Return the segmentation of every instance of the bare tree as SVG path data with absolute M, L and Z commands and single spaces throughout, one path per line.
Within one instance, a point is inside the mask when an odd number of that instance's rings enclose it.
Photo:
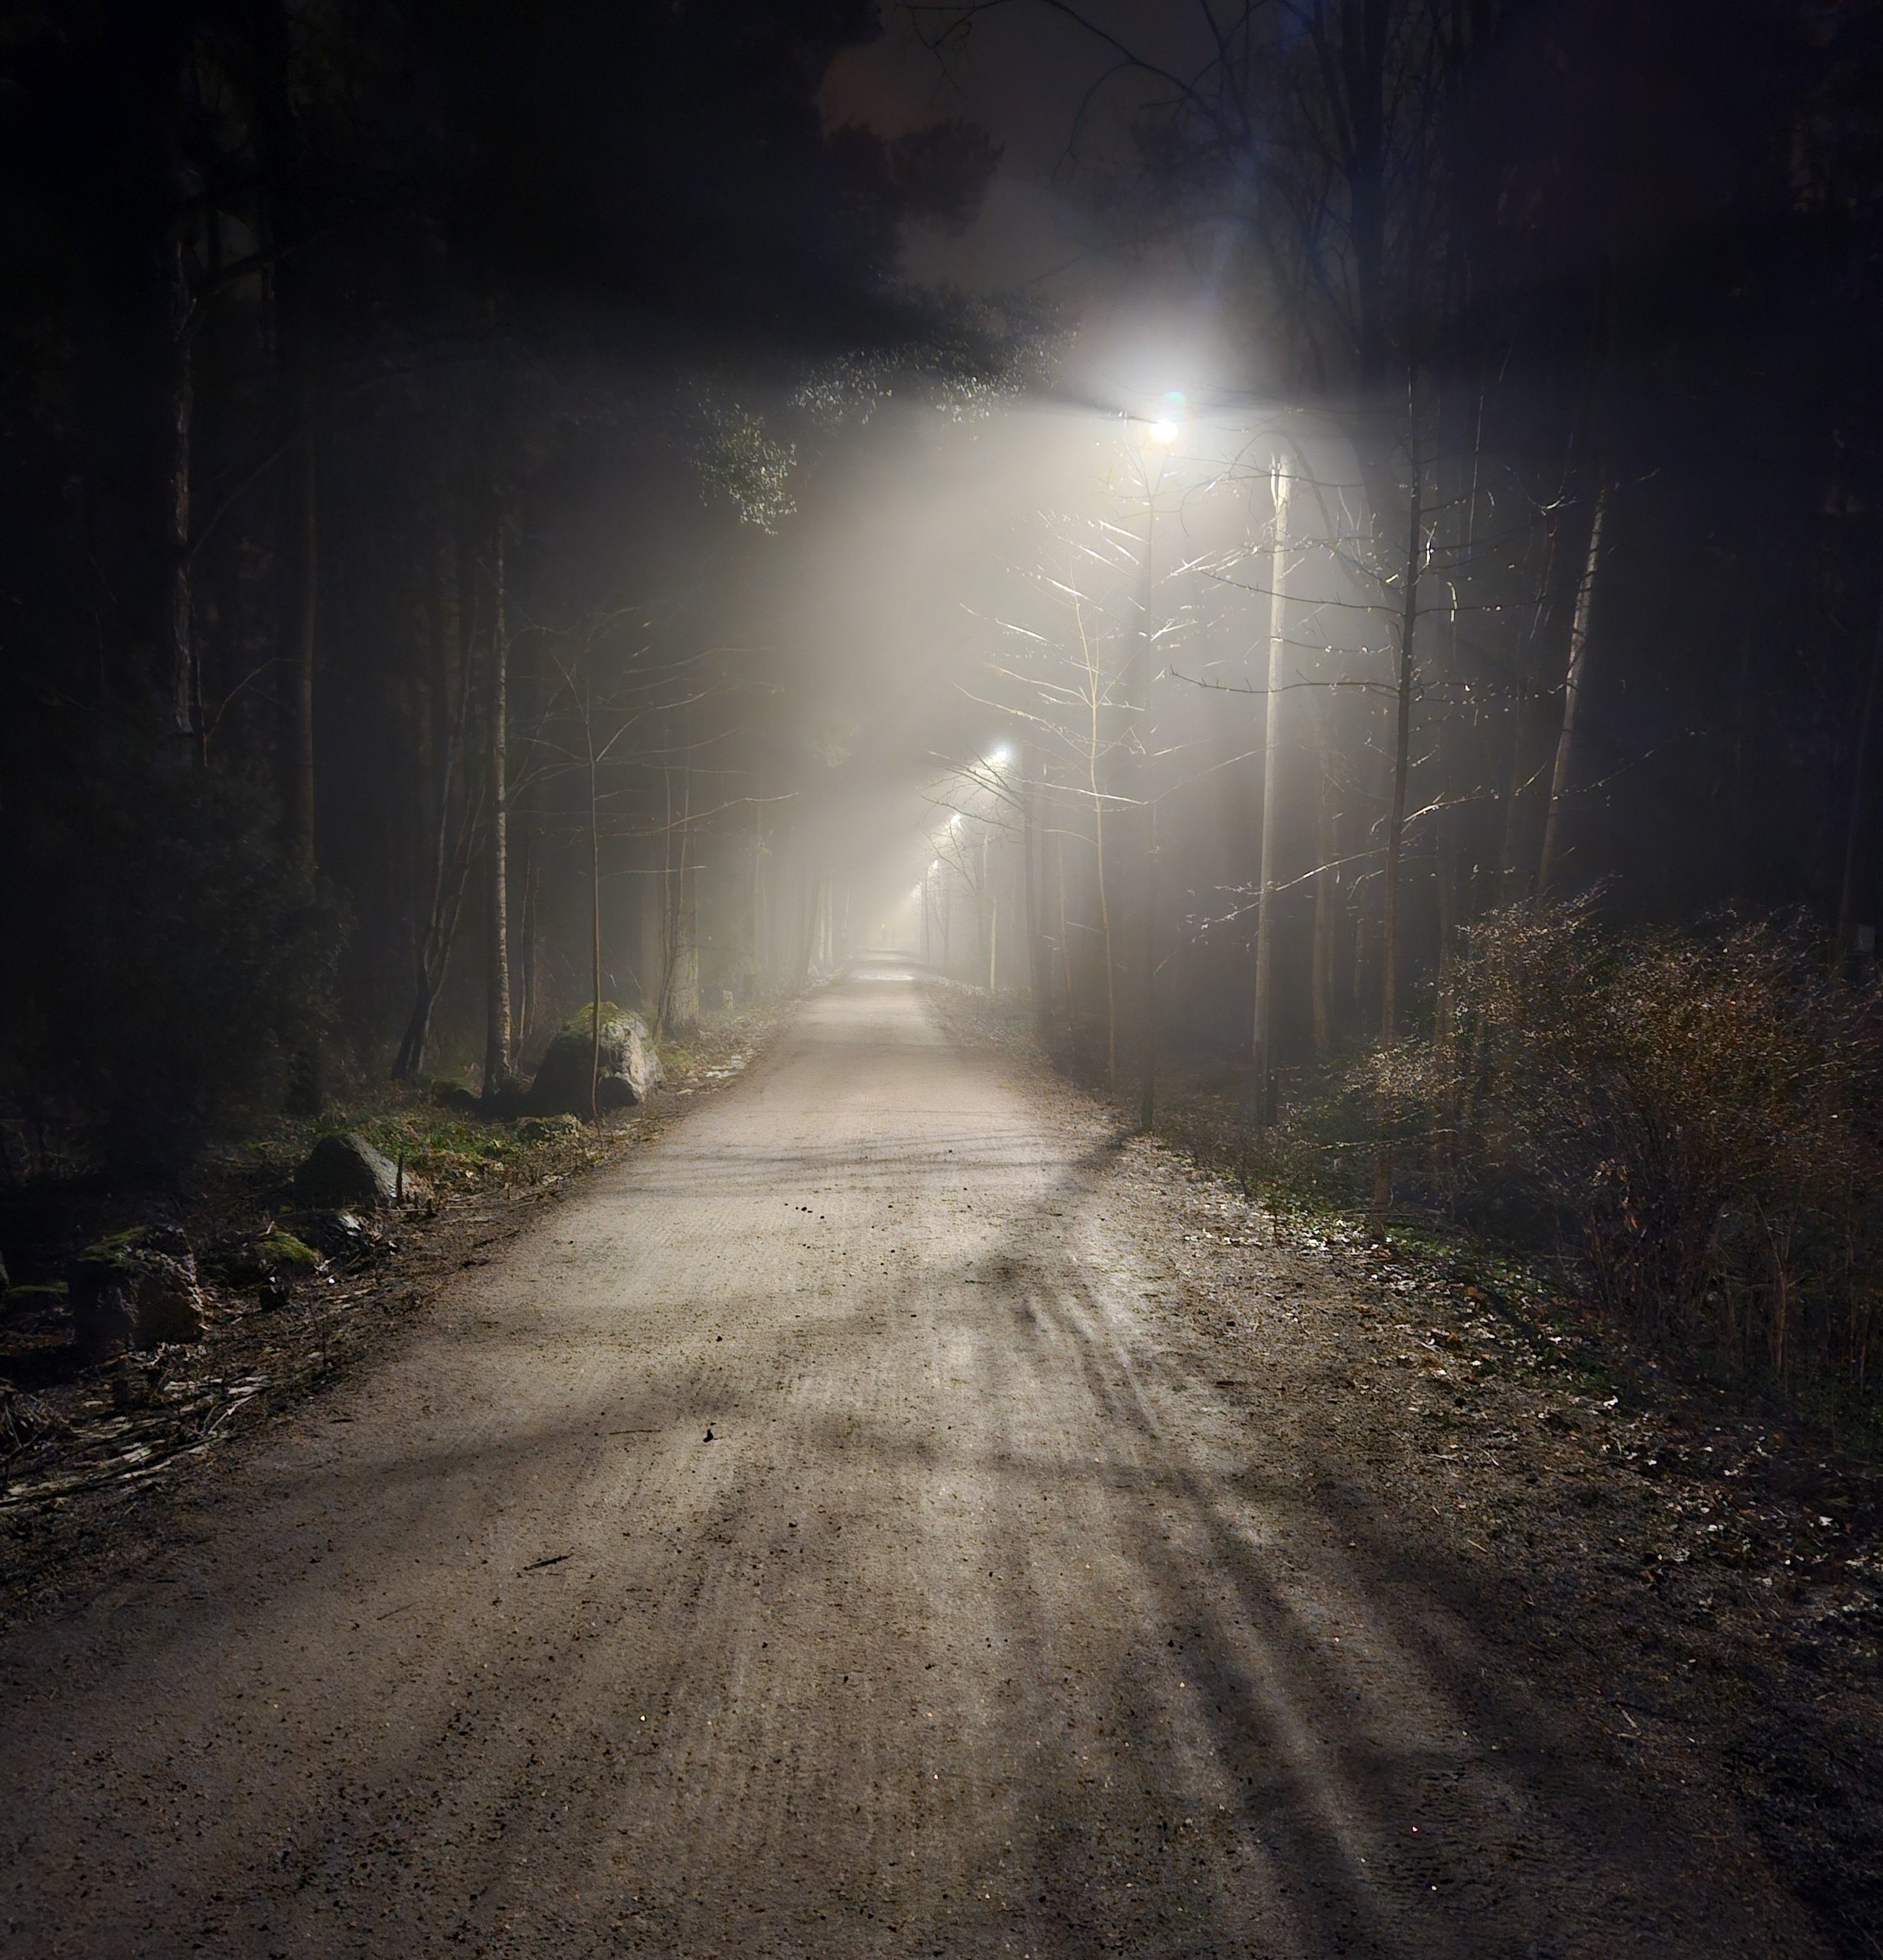
M 1578 584 L 1563 687 L 1562 715 L 1535 887 L 1539 899 L 1549 896 L 1558 851 L 1559 825 L 1573 768 L 1578 711 L 1587 660 L 1590 619 L 1603 543 L 1604 525 L 1611 492 L 1605 480 L 1598 490 L 1584 568 Z
M 395 1080 L 415 1080 L 422 1070 L 434 1008 L 444 978 L 456 939 L 480 829 L 483 793 L 466 766 L 467 727 L 471 694 L 472 637 L 445 569 L 446 546 L 441 543 L 435 557 L 431 606 L 431 654 L 433 686 L 444 699 L 444 755 L 435 791 L 436 809 L 432 821 L 425 921 L 416 950 L 413 1006 L 392 1068 Z M 457 645 L 451 647 L 455 620 Z
M 486 807 L 487 937 L 486 1029 L 483 1093 L 487 1102 L 510 1093 L 514 1083 L 508 922 L 508 689 L 511 644 L 506 608 L 504 516 L 499 512 L 493 525 L 492 602 L 486 708 Z

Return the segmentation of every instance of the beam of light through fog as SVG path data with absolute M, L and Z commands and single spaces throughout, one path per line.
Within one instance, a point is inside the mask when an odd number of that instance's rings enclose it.
M 1155 499 L 1155 577 L 1149 600 L 1156 656 L 1152 711 L 1160 748 L 1177 756 L 1178 774 L 1216 767 L 1254 743 L 1259 699 L 1192 686 L 1198 679 L 1248 689 L 1266 673 L 1270 472 L 1281 439 L 1260 407 L 1209 411 L 1174 389 L 1119 382 L 1117 374 L 1176 365 L 1140 353 L 1085 377 L 1085 393 L 1116 390 L 1116 405 L 1085 406 L 1034 399 L 961 422 L 910 409 L 894 413 L 811 482 L 779 566 L 784 644 L 792 649 L 800 710 L 833 730 L 836 761 L 804 800 L 830 837 L 830 861 L 871 937 L 906 905 L 910 873 L 926 863 L 931 880 L 951 877 L 935 848 L 1012 788 L 1017 734 L 989 737 L 989 708 L 1012 727 L 1029 691 L 994 672 L 1030 647 L 1068 644 L 1067 587 L 1088 591 L 1113 641 L 1104 657 L 1117 663 L 1135 622 L 1148 484 Z M 1388 638 L 1327 554 L 1302 551 L 1289 573 L 1292 670 L 1301 676 L 1373 673 Z M 1351 487 L 1359 473 L 1343 444 L 1290 438 L 1280 446 L 1322 482 Z M 967 819 L 936 787 L 952 778 L 962 789 Z M 1147 476 L 1141 453 L 1148 446 L 1158 460 Z

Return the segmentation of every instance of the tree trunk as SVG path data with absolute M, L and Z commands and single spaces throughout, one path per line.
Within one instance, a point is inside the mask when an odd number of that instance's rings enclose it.
M 315 670 L 318 619 L 319 565 L 318 453 L 316 431 L 316 402 L 305 305 L 296 304 L 284 334 L 290 343 L 294 409 L 299 432 L 288 492 L 296 576 L 289 630 L 288 818 L 289 867 L 311 904 L 318 882 L 316 839 Z
M 975 892 L 977 934 L 980 963 L 989 972 L 988 985 L 990 993 L 992 988 L 991 924 L 992 895 L 989 877 L 989 832 L 983 825 L 980 841 L 980 877 Z
M 1157 886 L 1155 810 L 1150 780 L 1150 690 L 1152 673 L 1152 608 L 1155 586 L 1155 489 L 1148 485 L 1146 527 L 1138 634 L 1134 651 L 1130 703 L 1139 716 L 1133 753 L 1133 785 L 1138 807 L 1134 827 L 1139 838 L 1138 877 L 1141 954 L 1138 1003 L 1141 1020 L 1141 1067 L 1138 1128 L 1149 1134 L 1154 1124 L 1157 1061 L 1155 1015 L 1155 900 Z
M 525 819 L 521 829 L 515 854 L 520 886 L 513 1006 L 513 1061 L 520 1068 L 534 1043 L 540 1017 L 542 971 L 541 868 L 539 842 Z
M 664 974 L 657 1025 L 663 1031 L 690 1033 L 697 1023 L 699 1009 L 696 892 L 693 867 L 690 861 L 690 756 L 680 772 L 680 810 L 674 813 L 671 772 L 667 773 L 666 896 Z M 806 969 L 815 955 L 814 919 L 808 924 L 804 947 Z
M 477 801 L 467 794 L 454 838 L 452 819 L 454 800 L 460 793 L 470 687 L 468 622 L 444 574 L 445 546 L 441 542 L 433 589 L 432 636 L 435 688 L 445 702 L 443 767 L 435 781 L 437 807 L 430 858 L 429 897 L 425 924 L 415 963 L 415 1003 L 391 1072 L 395 1080 L 416 1080 L 422 1068 L 432 1008 L 444 982 L 456 937 L 468 882 L 478 819 Z M 454 689 L 450 662 L 453 635 L 447 609 L 454 611 L 458 673 Z
M 597 1101 L 601 1050 L 600 1017 L 603 987 L 601 885 L 598 821 L 598 799 L 592 712 L 585 702 L 584 727 L 586 750 L 591 897 L 591 1029 L 589 1114 L 591 1122 L 598 1131 L 601 1122 Z
M 690 1034 L 696 1029 L 699 1014 L 699 979 L 697 927 L 697 866 L 690 861 L 690 831 L 683 831 L 681 843 L 682 860 L 680 879 L 679 951 L 674 991 L 674 1023 L 682 1031 Z
M 1338 877 L 1335 863 L 1337 854 L 1332 797 L 1330 744 L 1327 731 L 1327 711 L 1324 707 L 1317 718 L 1318 747 L 1316 822 L 1317 870 L 1315 874 L 1311 982 L 1313 1036 L 1316 1053 L 1325 1058 L 1332 1050 L 1332 989 Z
M 1411 443 L 1411 480 L 1403 608 L 1399 634 L 1393 782 L 1382 904 L 1381 1039 L 1382 1051 L 1391 1051 L 1397 1039 L 1397 973 L 1399 904 L 1410 763 L 1414 641 L 1422 555 L 1423 473 L 1416 435 Z M 1382 1107 L 1375 1155 L 1372 1228 L 1376 1236 L 1383 1235 L 1391 1198 L 1393 1149 Z
M 190 291 L 183 241 L 180 235 L 169 247 L 171 377 L 168 416 L 168 586 L 165 616 L 169 687 L 177 731 L 192 740 L 202 761 L 204 734 L 199 672 L 193 643 L 190 561 L 192 419 L 193 407 Z
M 1515 904 L 1528 895 L 1518 889 L 1518 824 L 1521 793 L 1525 739 L 1529 696 L 1528 687 L 1520 678 L 1512 702 L 1509 759 L 1503 798 L 1502 826 L 1493 902 L 1500 905 Z
M 486 1100 L 501 1095 L 511 1086 L 511 1008 L 508 940 L 507 756 L 508 654 L 505 585 L 504 521 L 500 513 L 495 525 L 488 738 L 487 938 L 486 1032 L 483 1091 Z
M 1039 848 L 1036 751 L 1029 743 L 1023 750 L 1022 822 L 1024 928 L 1027 950 L 1027 973 L 1035 1039 L 1043 1046 L 1049 1033 L 1048 995 L 1045 978 L 1041 917 L 1036 859 Z
M 1290 479 L 1278 460 L 1272 473 L 1273 536 L 1271 559 L 1269 654 L 1265 705 L 1264 755 L 1253 1036 L 1257 1125 L 1259 1131 L 1272 1119 L 1273 1080 L 1272 1005 L 1276 832 L 1278 823 L 1281 733 L 1280 699 L 1285 656 L 1285 623 L 1282 591 Z
M 988 988 L 991 997 L 998 993 L 999 908 L 998 893 L 990 887 L 989 896 L 989 972 Z
M 1435 987 L 1435 1035 L 1441 1046 L 1448 1040 L 1451 1026 L 1458 926 L 1457 809 L 1446 805 L 1436 813 L 1437 837 L 1436 891 L 1439 939 Z
M 1068 1041 L 1076 1052 L 1078 1032 L 1072 964 L 1070 958 L 1065 861 L 1065 841 L 1063 831 L 1055 829 L 1055 895 L 1059 974 Z
M 761 990 L 761 978 L 766 966 L 763 937 L 763 782 L 759 786 L 760 800 L 754 803 L 754 829 L 750 899 L 750 950 L 747 988 L 748 1001 L 757 1000 Z
M 1578 708 L 1585 672 L 1589 622 L 1609 493 L 1605 481 L 1598 490 L 1583 573 L 1578 587 L 1564 686 L 1563 712 L 1536 884 L 1536 895 L 1540 900 L 1547 897 L 1557 857 L 1560 821 L 1572 769 Z
M 289 870 L 312 902 L 317 883 L 314 714 L 319 562 L 317 396 L 314 299 L 302 257 L 304 148 L 293 103 L 292 30 L 284 0 L 255 0 L 250 19 L 258 78 L 257 128 L 262 167 L 269 187 L 264 219 L 276 256 L 272 273 L 283 427 L 294 435 L 295 450 L 283 485 L 282 537 L 294 582 L 281 632 L 288 706 L 284 776 L 287 854 Z
M 1836 956 L 1840 962 L 1852 953 L 1858 885 L 1862 867 L 1862 842 L 1869 754 L 1880 684 L 1883 682 L 1883 596 L 1879 596 L 1878 621 L 1873 635 L 1869 669 L 1858 721 L 1836 931 Z
M 1104 972 L 1107 1090 L 1115 1096 L 1117 1085 L 1117 1036 L 1115 967 L 1106 873 L 1102 800 L 1097 787 L 1094 762 L 1093 789 L 1095 846 L 1101 940 Z

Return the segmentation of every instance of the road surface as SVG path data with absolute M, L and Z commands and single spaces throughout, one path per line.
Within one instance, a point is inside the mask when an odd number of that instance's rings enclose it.
M 211 1478 L 183 1508 L 181 1542 L 137 1577 L 0 1647 L 1 1932 L 8 1954 L 666 1956 L 1808 1954 L 1820 1949 L 1726 1818 L 1624 1803 L 1543 1686 L 1494 1678 L 1470 1618 L 1394 1561 L 1393 1516 L 1298 1471 L 1314 1442 L 1258 1351 L 1225 1357 L 1171 1318 L 1168 1221 L 1091 1105 L 1011 1063 L 951 1045 L 917 985 L 880 968 L 814 996 L 760 1064 L 534 1223 L 492 1265 L 469 1273 L 393 1353 Z

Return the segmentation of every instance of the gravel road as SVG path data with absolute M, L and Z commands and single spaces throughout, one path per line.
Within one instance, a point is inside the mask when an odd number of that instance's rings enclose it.
M 1142 1175 L 1090 1102 L 1010 1061 L 953 1044 L 909 978 L 880 966 L 814 996 L 763 1059 L 463 1278 L 388 1356 L 202 1481 L 159 1559 L 59 1619 L 21 1629 L 0 1647 L 4 1950 L 14 1955 L 1779 1955 L 1821 1950 L 1735 1818 L 1701 1791 L 1623 1792 L 1579 1717 L 1499 1667 L 1486 1628 L 1396 1553 L 1391 1502 L 1333 1481 L 1282 1354 L 1235 1334 L 1232 1315 L 1187 1313 L 1173 1198 Z

